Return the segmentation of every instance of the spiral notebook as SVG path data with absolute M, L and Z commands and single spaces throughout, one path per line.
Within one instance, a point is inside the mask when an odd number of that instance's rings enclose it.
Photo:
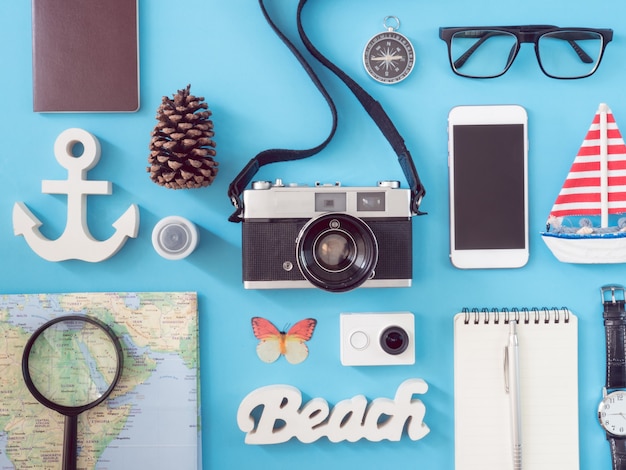
M 534 308 L 520 310 L 466 309 L 454 316 L 454 394 L 455 416 L 455 470 L 507 470 L 513 468 L 512 443 L 511 402 L 505 388 L 505 351 L 509 338 L 509 320 L 516 319 L 519 344 L 519 359 L 522 461 L 524 470 L 553 470 L 557 468 L 579 470 L 578 393 L 578 318 L 566 308 Z

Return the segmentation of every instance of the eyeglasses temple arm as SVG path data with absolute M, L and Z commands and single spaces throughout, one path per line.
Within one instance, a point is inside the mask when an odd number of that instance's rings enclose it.
M 455 69 L 461 68 L 471 56 L 486 40 L 495 35 L 499 35 L 500 33 L 492 31 L 484 35 L 476 42 L 463 54 L 453 63 Z
M 575 40 L 571 39 L 567 39 L 564 37 L 559 37 L 559 33 L 553 33 L 552 36 L 556 38 L 566 40 L 574 50 L 577 54 L 582 62 L 587 64 L 595 62 L 594 59 L 589 56 L 578 44 Z M 568 32 L 562 34 L 566 34 L 569 35 Z
M 580 47 L 576 41 L 572 40 L 568 40 L 568 42 L 578 55 L 582 62 L 587 64 L 592 63 L 595 61 Z

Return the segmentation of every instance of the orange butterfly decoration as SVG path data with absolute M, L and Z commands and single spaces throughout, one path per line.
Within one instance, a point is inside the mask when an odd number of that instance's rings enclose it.
M 278 330 L 271 322 L 264 318 L 260 317 L 253 317 L 251 321 L 253 332 L 256 338 L 260 340 L 256 349 L 258 357 L 264 362 L 271 363 L 275 361 L 283 354 L 287 361 L 292 364 L 297 364 L 305 360 L 308 355 L 308 349 L 305 343 L 312 337 L 317 321 L 311 318 L 307 318 L 299 321 L 292 327 L 287 332 Z

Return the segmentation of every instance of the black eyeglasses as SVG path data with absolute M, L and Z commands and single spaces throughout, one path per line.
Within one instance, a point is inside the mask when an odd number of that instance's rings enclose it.
M 590 76 L 596 71 L 601 61 L 606 46 L 613 38 L 613 29 L 567 28 L 561 28 L 551 25 L 528 25 L 524 26 L 490 27 L 440 27 L 439 37 L 446 42 L 452 71 L 458 75 L 471 78 L 493 78 L 503 75 L 510 67 L 518 53 L 521 43 L 533 43 L 539 65 L 544 74 L 552 78 L 563 79 L 576 79 Z

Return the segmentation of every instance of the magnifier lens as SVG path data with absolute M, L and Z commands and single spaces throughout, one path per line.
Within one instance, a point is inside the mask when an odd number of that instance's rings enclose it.
M 25 345 L 22 361 L 22 371 L 27 387 L 38 401 L 65 416 L 62 470 L 77 470 L 77 420 L 79 414 L 99 404 L 106 399 L 113 390 L 121 374 L 123 360 L 121 344 L 107 325 L 94 318 L 75 315 L 69 315 L 51 320 L 38 329 Z
M 117 346 L 109 334 L 99 325 L 80 319 L 66 319 L 48 326 L 35 338 L 28 356 L 28 372 L 33 385 L 45 399 L 58 406 L 71 407 L 82 407 L 96 402 L 109 392 L 112 385 L 117 379 L 119 367 Z

